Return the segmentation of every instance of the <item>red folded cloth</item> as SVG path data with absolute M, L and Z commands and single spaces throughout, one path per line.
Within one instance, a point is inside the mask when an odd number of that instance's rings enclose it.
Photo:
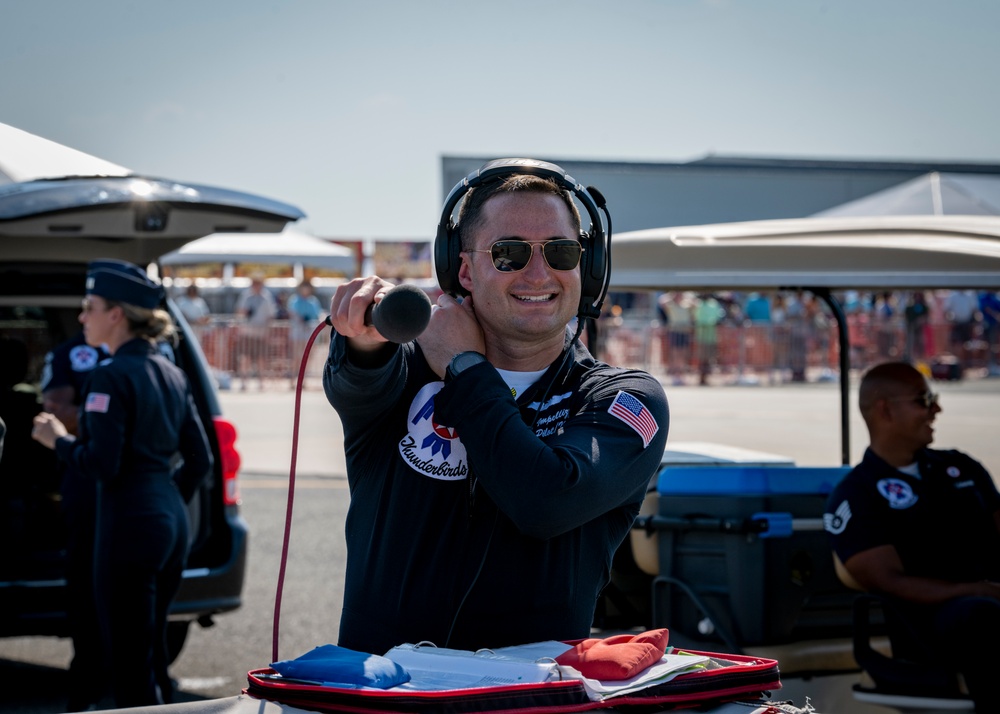
M 667 647 L 669 633 L 666 627 L 645 632 L 639 635 L 618 635 L 603 639 L 585 639 L 555 659 L 558 664 L 573 667 L 586 677 L 601 680 L 624 680 L 635 676 L 661 659 Z

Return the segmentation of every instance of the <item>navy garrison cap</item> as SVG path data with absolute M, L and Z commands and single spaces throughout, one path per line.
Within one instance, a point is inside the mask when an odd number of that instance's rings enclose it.
M 149 278 L 143 269 L 131 263 L 115 260 L 99 260 L 89 263 L 86 284 L 86 294 L 99 296 L 105 299 L 137 306 L 143 308 L 152 309 L 158 306 L 163 296 L 163 291 L 160 285 Z

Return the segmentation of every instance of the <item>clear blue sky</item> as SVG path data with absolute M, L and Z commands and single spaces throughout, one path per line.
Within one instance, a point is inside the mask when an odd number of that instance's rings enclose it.
M 681 162 L 711 153 L 792 157 L 1000 161 L 1000 1 L 984 0 L 509 0 L 493 2 L 426 0 L 0 0 L 0 121 L 147 174 L 255 192 L 300 206 L 309 216 L 305 229 L 330 237 L 430 237 L 437 222 L 441 196 L 440 159 L 443 154 Z

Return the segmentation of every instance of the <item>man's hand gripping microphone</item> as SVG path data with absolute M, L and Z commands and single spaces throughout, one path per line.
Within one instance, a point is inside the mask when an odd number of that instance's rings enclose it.
M 424 291 L 413 285 L 403 284 L 394 287 L 385 293 L 380 302 L 372 304 L 368 309 L 365 316 L 365 324 L 374 326 L 379 333 L 390 342 L 401 344 L 414 340 L 425 330 L 430 320 L 432 304 Z

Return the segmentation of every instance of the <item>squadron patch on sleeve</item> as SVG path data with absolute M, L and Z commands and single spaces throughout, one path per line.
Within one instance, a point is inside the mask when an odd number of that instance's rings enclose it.
M 641 436 L 644 448 L 648 447 L 649 443 L 658 431 L 658 425 L 654 417 L 644 405 L 635 397 L 624 391 L 619 391 L 608 410 L 609 413 L 627 424 Z
M 97 366 L 99 354 L 95 348 L 88 345 L 79 345 L 72 348 L 69 353 L 71 369 L 77 372 L 83 372 L 91 370 Z
M 845 499 L 837 508 L 834 513 L 825 513 L 823 516 L 824 529 L 833 535 L 838 535 L 844 531 L 852 515 L 848 501 Z
M 918 497 L 907 482 L 900 479 L 892 478 L 886 478 L 878 481 L 877 486 L 878 492 L 888 501 L 891 508 L 896 509 L 906 509 L 917 503 Z

